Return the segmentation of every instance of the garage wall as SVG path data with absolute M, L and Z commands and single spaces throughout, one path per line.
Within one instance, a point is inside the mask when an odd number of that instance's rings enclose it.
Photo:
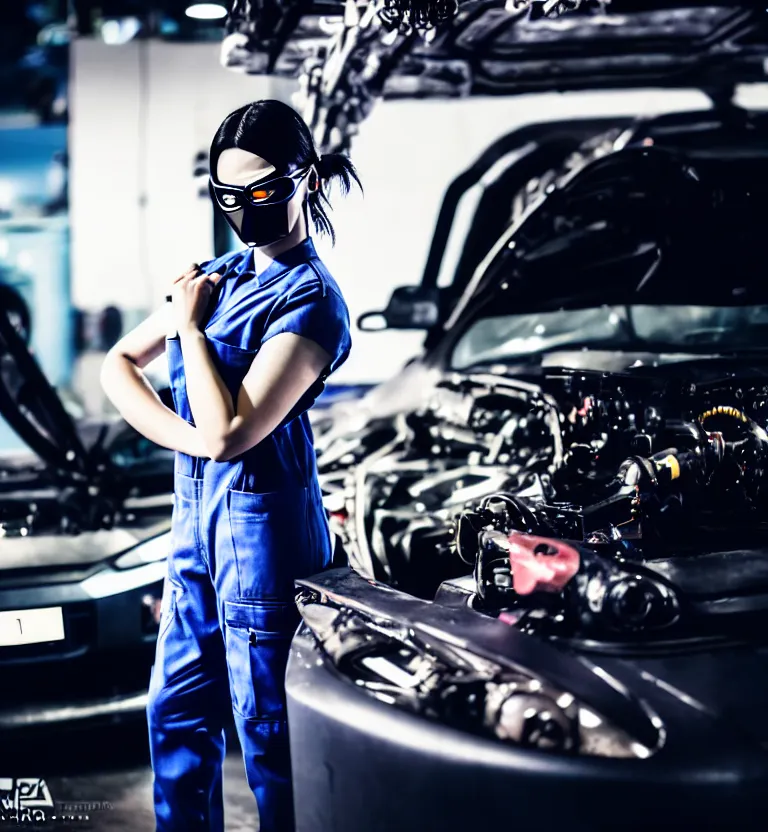
M 195 153 L 207 149 L 214 132 L 227 113 L 251 100 L 268 97 L 285 98 L 293 88 L 291 83 L 236 74 L 221 67 L 217 43 L 178 44 L 155 41 L 140 41 L 114 47 L 95 40 L 78 38 L 72 47 L 70 150 L 71 154 L 72 303 L 79 308 L 96 311 L 111 303 L 138 316 L 162 301 L 169 281 L 192 261 L 208 259 L 213 251 L 211 203 L 208 197 L 199 197 L 193 175 Z

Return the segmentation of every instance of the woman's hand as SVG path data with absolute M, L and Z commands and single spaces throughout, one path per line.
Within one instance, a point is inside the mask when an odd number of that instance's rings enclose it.
M 199 326 L 204 315 L 214 287 L 222 277 L 217 272 L 209 275 L 203 273 L 197 264 L 193 264 L 188 270 L 174 281 L 171 293 L 174 323 L 179 334 L 191 331 L 199 331 Z

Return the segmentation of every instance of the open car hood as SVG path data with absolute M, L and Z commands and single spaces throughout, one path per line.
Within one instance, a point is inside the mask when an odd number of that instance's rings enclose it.
M 81 535 L 87 531 L 91 537 L 81 538 L 91 556 L 97 557 L 124 541 L 129 533 L 139 541 L 167 528 L 173 483 L 173 452 L 158 447 L 119 420 L 75 425 L 4 308 L 0 313 L 0 418 L 4 419 L 44 464 L 30 465 L 27 458 L 4 457 L 0 479 L 0 536 L 15 547 L 17 559 L 41 566 L 71 557 L 72 547 L 59 547 L 52 555 L 45 543 L 57 535 Z
M 446 330 L 476 305 L 493 301 L 517 312 L 610 304 L 692 304 L 722 306 L 768 303 L 768 286 L 762 270 L 763 231 L 760 219 L 768 206 L 768 117 L 735 110 L 724 113 L 676 114 L 640 124 L 612 143 L 611 151 L 594 158 L 584 157 L 575 169 L 563 169 L 547 181 L 546 188 L 499 237 L 472 274 L 443 326 Z
M 653 118 L 592 118 L 529 124 L 500 137 L 449 184 L 440 209 L 420 286 L 396 288 L 386 309 L 361 316 L 380 315 L 391 329 L 414 327 L 409 317 L 420 302 L 434 309 L 423 348 L 430 352 L 460 317 L 481 303 L 507 304 L 510 312 L 634 303 L 687 304 L 747 305 L 765 302 L 765 283 L 760 272 L 763 233 L 758 218 L 765 213 L 768 190 L 763 184 L 768 155 L 768 114 L 750 112 L 728 103 L 715 108 L 673 113 Z
M 0 415 L 29 447 L 53 470 L 84 478 L 90 473 L 87 453 L 78 435 L 72 420 L 9 317 L 3 309 L 0 313 Z

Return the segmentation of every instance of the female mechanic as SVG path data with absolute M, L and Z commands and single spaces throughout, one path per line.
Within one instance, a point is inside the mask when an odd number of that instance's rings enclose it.
M 231 112 L 217 131 L 210 149 L 210 192 L 214 202 L 246 247 L 190 268 L 173 282 L 169 302 L 115 344 L 105 360 L 101 380 L 106 393 L 128 423 L 150 440 L 176 451 L 174 503 L 168 571 L 147 707 L 157 832 L 223 832 L 222 766 L 225 722 L 233 711 L 248 779 L 257 801 L 261 832 L 291 832 L 293 817 L 284 682 L 290 640 L 300 618 L 293 601 L 294 579 L 321 571 L 331 563 L 331 541 L 317 476 L 312 433 L 307 413 L 329 375 L 345 361 L 351 347 L 348 310 L 337 284 L 319 259 L 307 230 L 310 217 L 317 231 L 334 235 L 324 205 L 326 184 L 338 178 L 345 194 L 358 178 L 352 163 L 341 154 L 317 155 L 308 126 L 288 105 L 266 99 Z M 165 349 L 167 353 L 175 412 L 167 408 L 149 385 L 141 370 Z

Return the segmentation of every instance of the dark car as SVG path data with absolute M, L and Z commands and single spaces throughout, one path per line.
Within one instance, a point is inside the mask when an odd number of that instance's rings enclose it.
M 157 632 L 172 509 L 173 455 L 146 441 L 118 419 L 106 422 L 75 422 L 45 378 L 29 348 L 29 316 L 22 304 L 0 303 L 0 415 L 30 448 L 24 452 L 7 452 L 0 456 L 0 733 L 9 741 L 12 730 L 54 726 L 73 727 L 90 722 L 143 716 Z
M 637 86 L 702 88 L 712 108 L 646 120 L 588 119 L 526 127 L 499 140 L 452 183 L 446 194 L 421 286 L 397 288 L 378 325 L 426 330 L 424 354 L 358 402 L 333 407 L 315 420 L 319 469 L 341 566 L 298 584 L 302 622 L 294 641 L 287 678 L 298 832 L 524 829 L 763 829 L 768 815 L 768 480 L 768 306 L 763 219 L 768 205 L 768 117 L 735 104 L 736 84 L 760 79 L 768 52 L 765 10 L 748 3 L 670 3 L 618 0 L 607 3 L 467 3 L 430 38 L 352 14 L 325 55 L 304 65 L 308 112 L 329 147 L 345 147 L 357 117 L 333 95 L 354 90 L 363 111 L 378 97 L 430 97 Z M 459 201 L 482 177 L 484 185 L 450 285 L 437 281 Z M 275 72 L 288 74 L 313 20 L 305 14 L 292 36 L 261 50 L 256 28 L 245 63 L 271 60 Z M 555 20 L 523 9 L 562 12 Z M 361 328 L 375 328 L 372 313 L 360 319 Z
M 288 683 L 299 830 L 487 829 L 511 817 L 525 828 L 762 828 L 768 807 L 768 644 L 764 630 L 768 621 L 768 295 L 761 229 L 768 198 L 768 118 L 744 112 L 741 124 L 681 115 L 635 126 L 614 151 L 554 177 L 555 188 L 502 235 L 451 309 L 443 336 L 403 373 L 328 425 L 318 440 L 320 471 L 338 543 L 352 565 L 300 582 L 299 605 L 305 622 L 294 640 Z

